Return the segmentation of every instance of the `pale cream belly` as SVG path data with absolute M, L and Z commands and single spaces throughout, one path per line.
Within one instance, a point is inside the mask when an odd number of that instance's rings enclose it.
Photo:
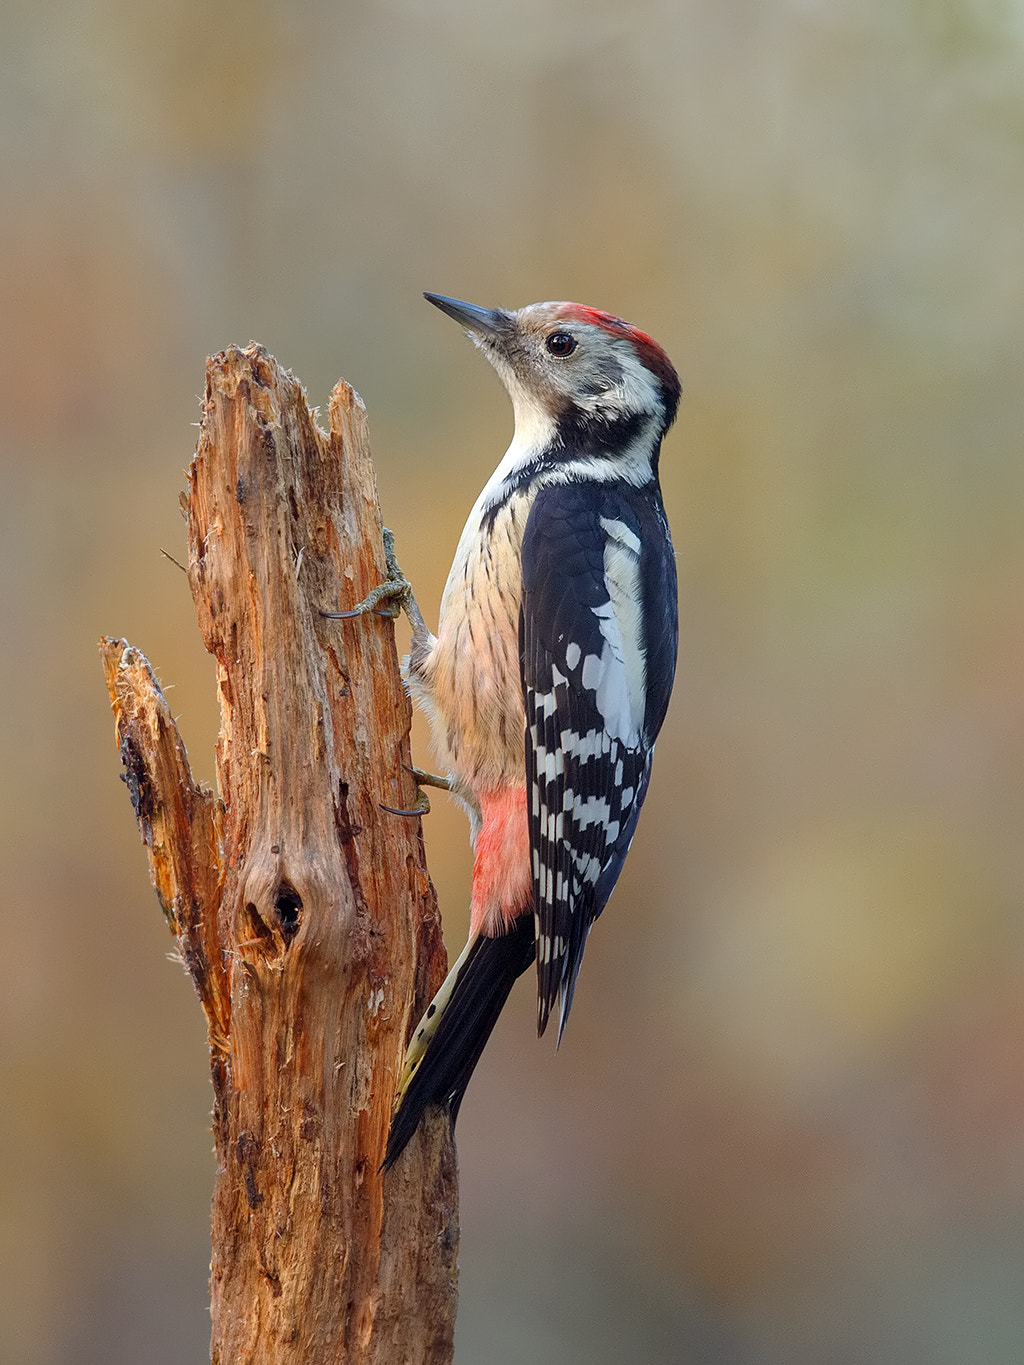
M 517 637 L 507 620 L 497 623 L 471 606 L 464 612 L 450 613 L 442 625 L 427 668 L 433 706 L 432 737 L 439 756 L 458 780 L 475 793 L 525 783 L 525 723 Z
M 432 745 L 440 765 L 454 779 L 453 789 L 470 807 L 477 828 L 483 797 L 511 787 L 525 788 L 525 721 L 518 637 L 522 577 L 520 559 L 522 536 L 528 509 L 525 497 L 512 497 L 493 517 L 486 512 L 488 492 L 485 488 L 464 528 L 441 602 L 438 631 L 428 652 L 414 653 L 408 677 L 410 689 L 430 720 Z

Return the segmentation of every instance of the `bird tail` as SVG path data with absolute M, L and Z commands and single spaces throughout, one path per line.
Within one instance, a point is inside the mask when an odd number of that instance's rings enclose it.
M 392 1120 L 383 1169 L 388 1169 L 395 1163 L 416 1130 L 425 1109 L 432 1104 L 448 1106 L 453 1126 L 468 1082 L 516 979 L 532 964 L 535 950 L 533 913 L 520 914 L 507 933 L 498 937 L 472 936 L 434 998 L 412 1036 L 396 1097 L 397 1107 Z

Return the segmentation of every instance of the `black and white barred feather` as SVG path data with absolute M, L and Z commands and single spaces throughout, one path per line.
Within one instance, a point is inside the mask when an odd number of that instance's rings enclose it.
M 670 537 L 656 481 L 639 488 L 626 481 L 600 484 L 571 482 L 542 489 L 534 501 L 523 537 L 520 645 L 526 724 L 527 803 L 534 880 L 539 1032 L 543 1033 L 553 1007 L 559 1006 L 559 1039 L 565 1027 L 588 933 L 612 892 L 632 840 L 649 781 L 653 749 L 670 697 L 677 650 L 676 572 Z

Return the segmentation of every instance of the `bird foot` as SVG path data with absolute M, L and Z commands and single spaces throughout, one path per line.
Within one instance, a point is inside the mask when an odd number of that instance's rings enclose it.
M 395 619 L 404 609 L 415 627 L 422 620 L 410 583 L 403 575 L 395 555 L 393 533 L 387 528 L 383 528 L 383 539 L 387 576 L 384 581 L 371 590 L 361 602 L 351 609 L 339 612 L 321 612 L 321 616 L 328 619 L 348 619 L 373 612 L 379 615 Z
M 333 612 L 321 611 L 321 616 L 327 619 L 349 619 L 371 613 L 395 619 L 403 610 L 411 623 L 413 634 L 413 649 L 425 647 L 423 642 L 431 638 L 410 584 L 401 571 L 395 554 L 393 533 L 386 526 L 382 531 L 387 578 L 371 590 L 361 602 L 347 611 Z M 421 788 L 425 785 L 450 790 L 449 781 L 415 767 L 406 767 L 416 781 L 417 795 L 415 803 L 411 808 L 396 808 L 381 804 L 381 809 L 397 815 L 413 817 L 427 814 L 430 810 L 429 798 Z
M 417 792 L 416 803 L 410 808 L 394 808 L 381 803 L 381 809 L 393 814 L 403 816 L 420 816 L 428 814 L 431 808 L 429 798 L 423 790 L 423 786 L 430 786 L 448 791 L 452 789 L 448 778 L 429 773 L 415 766 L 403 765 L 415 780 Z

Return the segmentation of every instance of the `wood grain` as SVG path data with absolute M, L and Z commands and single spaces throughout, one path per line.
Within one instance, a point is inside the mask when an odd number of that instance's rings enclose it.
M 435 897 L 426 868 L 420 821 L 388 814 L 380 806 L 408 807 L 415 799 L 409 752 L 410 707 L 399 674 L 392 621 L 377 615 L 331 622 L 319 613 L 353 605 L 385 575 L 380 518 L 362 400 L 342 381 L 331 394 L 329 434 L 319 430 L 300 385 L 259 346 L 224 351 L 208 362 L 202 429 L 188 477 L 189 577 L 203 639 L 215 662 L 221 709 L 217 796 L 194 783 L 178 730 L 144 656 L 121 640 L 101 644 L 125 772 L 156 889 L 208 1018 L 218 1167 L 213 1201 L 212 1360 L 217 1365 L 349 1362 L 401 1365 L 450 1362 L 456 1299 L 457 1177 L 447 1119 L 429 1118 L 397 1167 L 380 1174 L 395 1086 L 408 1031 L 444 975 L 445 961 Z

